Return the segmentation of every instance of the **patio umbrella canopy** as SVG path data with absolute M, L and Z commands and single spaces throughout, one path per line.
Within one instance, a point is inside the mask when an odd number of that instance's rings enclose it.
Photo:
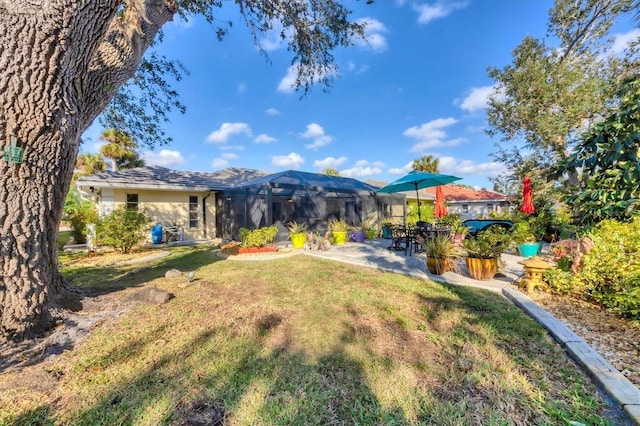
M 535 208 L 532 201 L 532 191 L 530 178 L 525 177 L 523 181 L 523 202 L 520 210 L 524 213 L 531 214 L 535 212 Z
M 442 186 L 438 185 L 436 189 L 436 201 L 435 205 L 434 212 L 435 217 L 439 218 L 445 216 L 447 213 L 447 209 L 444 203 L 444 196 Z
M 420 203 L 418 190 L 421 189 L 443 185 L 462 179 L 461 178 L 447 175 L 435 174 L 419 171 L 413 171 L 408 174 L 385 186 L 377 191 L 379 193 L 394 193 L 415 190 L 418 203 L 418 215 L 420 221 L 421 219 L 419 207 Z

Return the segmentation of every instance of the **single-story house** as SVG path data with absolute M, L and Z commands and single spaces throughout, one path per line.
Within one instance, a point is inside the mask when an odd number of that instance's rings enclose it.
M 506 195 L 484 189 L 478 190 L 463 186 L 454 184 L 442 185 L 444 197 L 447 207 L 449 213 L 455 213 L 459 214 L 462 220 L 488 218 L 491 212 L 501 213 L 513 210 L 514 205 L 510 197 Z M 435 200 L 436 187 L 432 187 L 423 190 L 431 200 Z M 422 200 L 422 194 L 420 196 Z
M 283 240 L 287 238 L 286 224 L 292 220 L 308 224 L 312 231 L 326 232 L 329 219 L 336 218 L 343 219 L 354 225 L 358 225 L 368 217 L 380 222 L 387 217 L 404 215 L 405 200 L 403 195 L 391 194 L 375 194 L 378 188 L 356 179 L 290 170 L 276 173 L 240 168 L 229 168 L 214 172 L 179 171 L 157 166 L 151 166 L 125 170 L 113 171 L 80 177 L 75 185 L 84 197 L 96 202 L 100 216 L 106 214 L 121 205 L 142 210 L 156 223 L 168 227 L 179 226 L 183 240 L 194 240 L 220 238 L 224 240 L 237 239 L 239 227 L 252 228 L 274 225 L 279 229 L 278 239 Z

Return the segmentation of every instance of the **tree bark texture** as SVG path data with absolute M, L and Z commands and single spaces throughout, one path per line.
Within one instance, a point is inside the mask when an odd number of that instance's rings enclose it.
M 123 83 L 132 76 L 149 44 L 160 27 L 174 15 L 176 5 L 156 0 L 149 0 L 133 5 L 127 5 L 118 0 L 81 1 L 67 0 L 0 0 L 0 150 L 14 134 L 24 150 L 23 164 L 16 164 L 0 159 L 0 340 L 18 340 L 38 335 L 50 327 L 60 313 L 59 297 L 66 287 L 57 263 L 57 237 L 63 206 L 74 169 L 81 134 L 104 108 Z M 116 14 L 124 6 L 124 14 Z

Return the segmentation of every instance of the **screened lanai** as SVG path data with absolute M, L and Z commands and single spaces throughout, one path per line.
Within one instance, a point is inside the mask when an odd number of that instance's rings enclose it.
M 273 225 L 279 229 L 278 240 L 284 240 L 288 238 L 286 225 L 291 221 L 306 223 L 311 231 L 326 232 L 329 220 L 334 218 L 346 220 L 350 225 L 359 225 L 367 218 L 379 223 L 385 218 L 392 216 L 394 209 L 403 208 L 405 201 L 403 195 L 391 194 L 375 194 L 378 188 L 353 178 L 340 177 L 292 170 L 288 170 L 258 178 L 236 186 L 219 194 L 217 210 L 217 227 L 223 239 L 237 239 L 238 229 L 242 227 L 252 229 Z

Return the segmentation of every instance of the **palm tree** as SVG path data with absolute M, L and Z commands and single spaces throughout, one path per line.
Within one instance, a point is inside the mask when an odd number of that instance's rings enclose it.
M 329 176 L 338 176 L 339 178 L 340 174 L 339 171 L 333 168 L 327 168 L 323 170 L 319 173 Z
M 84 154 L 79 154 L 77 159 L 76 168 L 82 172 L 82 174 L 90 174 L 101 173 L 106 171 L 108 167 L 102 156 L 97 154 L 82 153 Z
M 107 143 L 100 148 L 100 154 L 111 161 L 113 171 L 117 171 L 120 169 L 127 169 L 137 167 L 144 166 L 144 161 L 139 156 L 137 151 L 138 147 L 136 142 L 125 132 L 117 129 L 111 128 L 104 131 L 100 138 Z
M 439 173 L 439 159 L 435 158 L 431 155 L 426 155 L 421 158 L 413 160 L 412 167 L 413 170 L 426 172 L 429 173 Z

